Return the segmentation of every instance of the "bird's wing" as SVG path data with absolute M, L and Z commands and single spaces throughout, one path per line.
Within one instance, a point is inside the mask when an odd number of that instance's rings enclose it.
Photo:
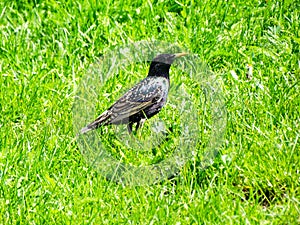
M 144 80 L 142 82 L 135 86 L 123 95 L 115 104 L 111 106 L 109 110 L 112 114 L 111 113 L 110 123 L 116 123 L 125 119 L 147 108 L 156 103 L 158 99 L 160 99 L 163 94 L 163 90 L 162 85 L 158 82 L 154 82 L 150 83 Z

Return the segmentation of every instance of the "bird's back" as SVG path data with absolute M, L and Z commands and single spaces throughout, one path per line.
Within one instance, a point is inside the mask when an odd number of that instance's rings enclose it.
M 160 77 L 147 77 L 129 90 L 113 105 L 108 109 L 113 112 L 111 113 L 117 115 L 113 118 L 111 118 L 110 124 L 121 124 L 131 122 L 137 122 L 141 119 L 145 118 L 149 118 L 153 116 L 159 112 L 166 102 L 169 89 L 169 82 L 166 78 Z

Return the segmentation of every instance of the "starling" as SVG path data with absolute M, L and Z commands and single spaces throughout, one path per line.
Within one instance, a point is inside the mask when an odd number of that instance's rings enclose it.
M 170 84 L 169 75 L 169 70 L 171 65 L 176 58 L 186 55 L 188 53 L 178 53 L 176 54 L 160 54 L 153 59 L 150 65 L 148 76 L 130 89 L 108 109 L 104 112 L 93 122 L 81 129 L 80 133 L 83 134 L 91 130 L 97 129 L 102 126 L 113 124 L 117 125 L 120 124 L 127 124 L 128 130 L 131 134 L 133 125 L 135 122 L 137 131 L 142 125 L 145 120 L 150 118 L 158 113 L 166 103 Z

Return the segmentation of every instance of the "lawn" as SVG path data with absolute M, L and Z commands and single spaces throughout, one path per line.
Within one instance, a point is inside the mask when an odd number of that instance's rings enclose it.
M 300 153 L 299 149 L 300 119 L 300 1 L 243 0 L 223 1 L 214 0 L 192 1 L 115 1 L 34 1 L 0 1 L 0 8 L 0 171 L 0 224 L 300 224 Z M 171 70 L 171 85 L 183 85 L 196 105 L 198 123 L 191 122 L 197 130 L 199 139 L 192 150 L 194 156 L 182 166 L 176 177 L 142 185 L 122 185 L 109 180 L 84 157 L 77 136 L 76 124 L 85 124 L 102 112 L 131 86 L 146 76 L 148 67 L 147 62 L 128 64 L 108 78 L 105 85 L 92 83 L 101 87 L 94 106 L 90 103 L 82 107 L 91 106 L 93 114 L 86 114 L 86 122 L 78 121 L 73 109 L 81 109 L 75 103 L 87 74 L 101 59 L 122 46 L 152 40 L 174 44 L 196 56 L 210 69 L 209 76 L 214 76 L 218 83 L 212 83 L 221 93 L 226 113 L 222 114 L 224 128 L 219 126 L 219 136 L 211 135 L 216 121 L 209 115 L 200 84 L 194 83 L 189 72 L 180 70 L 180 60 Z M 117 143 L 113 131 L 123 128 L 109 127 L 104 128 L 96 134 L 105 134 L 106 145 L 111 147 L 110 151 L 113 156 L 127 163 L 143 164 L 168 158 L 174 152 L 173 148 L 180 134 L 180 109 L 173 95 L 184 96 L 183 92 L 174 91 L 164 110 L 145 125 L 144 130 L 133 138 L 149 143 L 148 127 L 157 120 L 176 128 L 173 133 L 174 139 L 164 144 L 164 149 L 153 154 L 126 149 L 126 135 Z M 218 152 L 212 163 L 203 168 L 201 153 L 213 142 Z

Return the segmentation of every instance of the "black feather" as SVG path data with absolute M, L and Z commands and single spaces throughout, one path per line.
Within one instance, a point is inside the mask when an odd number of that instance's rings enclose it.
M 136 130 L 137 130 L 145 119 L 148 119 L 157 114 L 165 104 L 167 99 L 170 81 L 169 80 L 169 69 L 175 58 L 186 55 L 184 52 L 180 54 L 160 54 L 154 58 L 150 65 L 148 76 L 129 90 L 107 110 L 100 115 L 96 120 L 80 130 L 81 135 L 82 134 L 99 127 L 111 124 L 127 124 L 129 132 L 131 132 L 133 124 L 137 123 Z

